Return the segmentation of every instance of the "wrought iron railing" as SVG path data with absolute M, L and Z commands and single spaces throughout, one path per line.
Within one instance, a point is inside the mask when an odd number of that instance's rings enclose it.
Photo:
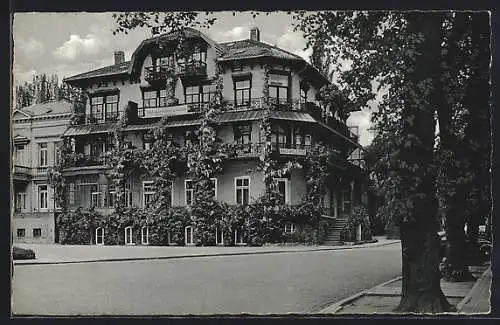
M 167 78 L 169 74 L 175 71 L 175 65 L 165 64 L 163 65 L 155 66 L 151 66 L 145 67 L 145 74 L 144 79 L 149 82 L 160 81 L 166 81 Z
M 254 98 L 239 100 L 228 100 L 224 101 L 224 110 L 229 111 L 247 110 L 260 109 L 264 109 L 268 108 L 280 110 L 291 111 L 300 111 L 305 108 L 304 104 L 297 100 L 286 99 L 278 98 L 273 98 L 257 97 L 259 98 Z
M 97 124 L 110 123 L 118 121 L 118 117 L 119 117 L 118 113 L 106 113 L 104 117 L 97 116 L 90 114 L 86 116 L 87 124 Z
M 153 117 L 170 116 L 187 114 L 200 112 L 208 108 L 208 103 L 190 103 L 188 104 L 181 104 L 169 105 L 154 107 L 141 107 L 137 109 L 138 117 Z
M 182 62 L 178 62 L 178 74 L 181 75 L 188 75 L 193 76 L 206 75 L 207 67 L 207 66 L 206 62 L 199 60 L 190 60 L 192 61 Z

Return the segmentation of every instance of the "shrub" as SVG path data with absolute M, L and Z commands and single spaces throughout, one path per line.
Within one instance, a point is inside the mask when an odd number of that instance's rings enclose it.
M 14 246 L 13 249 L 13 259 L 16 260 L 22 260 L 35 259 L 35 253 L 33 250 L 29 249 L 25 249 Z
M 57 222 L 60 233 L 60 240 L 61 244 L 80 245 L 86 245 L 91 243 L 91 239 L 92 221 L 88 214 L 81 213 L 83 209 L 79 208 L 74 211 L 70 211 L 62 213 L 57 216 Z
M 356 234 L 357 228 L 360 224 L 362 231 L 361 236 L 361 240 L 371 240 L 372 238 L 369 215 L 366 208 L 362 206 L 358 206 L 353 208 L 352 214 L 348 217 L 348 221 L 341 231 L 340 235 L 341 237 L 341 241 L 356 241 Z

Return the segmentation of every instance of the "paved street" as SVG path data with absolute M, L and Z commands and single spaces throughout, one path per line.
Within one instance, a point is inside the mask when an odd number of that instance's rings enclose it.
M 52 265 L 16 265 L 13 283 L 13 313 L 18 314 L 73 315 L 125 314 L 132 315 L 242 313 L 305 313 L 318 311 L 329 304 L 400 275 L 401 265 L 400 244 L 348 250 L 297 252 L 234 256 L 198 257 L 179 259 L 89 263 Z

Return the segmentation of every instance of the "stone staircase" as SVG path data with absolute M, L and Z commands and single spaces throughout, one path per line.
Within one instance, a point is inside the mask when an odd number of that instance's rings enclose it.
M 338 218 L 336 219 L 331 221 L 328 225 L 325 239 L 322 245 L 332 246 L 337 245 L 340 243 L 340 233 L 345 224 L 347 224 L 348 220 L 347 218 Z

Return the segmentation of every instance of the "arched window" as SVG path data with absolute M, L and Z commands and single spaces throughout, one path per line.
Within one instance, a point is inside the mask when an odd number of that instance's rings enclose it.
M 190 226 L 186 226 L 185 229 L 185 237 L 184 235 L 185 241 L 185 245 L 192 245 L 194 244 L 193 237 L 193 228 Z
M 95 241 L 96 245 L 104 245 L 104 228 L 100 227 L 97 227 L 95 231 Z

